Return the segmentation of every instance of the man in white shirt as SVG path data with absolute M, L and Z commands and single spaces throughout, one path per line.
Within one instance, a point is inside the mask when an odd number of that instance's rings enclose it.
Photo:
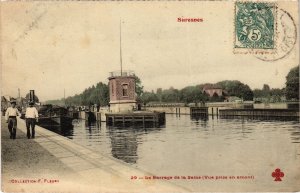
M 8 107 L 5 113 L 5 119 L 8 124 L 8 128 L 10 133 L 10 139 L 16 139 L 17 120 L 17 118 L 16 117 L 21 115 L 17 108 L 16 107 L 16 101 L 11 101 L 11 107 Z
M 33 138 L 35 138 L 35 125 L 38 120 L 38 113 L 37 109 L 33 106 L 34 104 L 35 103 L 31 101 L 30 103 L 29 101 L 29 107 L 26 108 L 25 118 L 26 118 L 27 135 L 27 138 L 30 139 L 30 137 Z M 30 130 L 30 126 L 31 128 L 31 133 Z

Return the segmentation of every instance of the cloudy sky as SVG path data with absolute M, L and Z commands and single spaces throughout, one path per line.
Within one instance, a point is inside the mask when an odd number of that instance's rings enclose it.
M 189 85 L 226 80 L 239 80 L 247 84 L 252 88 L 261 88 L 264 83 L 268 84 L 272 87 L 284 87 L 285 77 L 290 69 L 298 64 L 298 49 L 294 49 L 288 56 L 275 62 L 265 62 L 251 55 L 233 54 L 234 26 L 234 3 L 217 1 L 211 2 L 166 2 L 57 2 L 6 2 L 2 4 L 1 14 L 2 68 L 2 95 L 9 95 L 16 96 L 19 87 L 23 96 L 31 89 L 35 90 L 40 100 L 63 98 L 64 88 L 68 96 L 80 93 L 86 88 L 101 81 L 107 83 L 109 72 L 120 69 L 119 42 L 119 22 L 121 17 L 122 30 L 123 69 L 133 70 L 141 79 L 145 89 L 150 91 L 160 87 L 165 88 L 172 86 L 179 89 Z M 177 23 L 177 17 L 204 18 L 202 23 Z M 297 7 L 290 4 L 285 7 L 297 20 Z

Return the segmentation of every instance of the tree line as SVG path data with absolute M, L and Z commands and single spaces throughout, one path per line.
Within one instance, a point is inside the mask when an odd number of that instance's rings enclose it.
M 177 89 L 172 87 L 168 89 L 163 89 L 159 88 L 155 91 L 145 91 L 139 78 L 136 76 L 136 86 L 137 100 L 143 103 L 156 102 L 175 102 L 188 104 L 189 103 L 199 103 L 224 101 L 225 98 L 232 96 L 237 97 L 243 100 L 257 100 L 263 102 L 279 102 L 285 100 L 299 100 L 299 66 L 292 68 L 286 77 L 286 84 L 285 88 L 272 88 L 268 85 L 264 84 L 261 89 L 256 89 L 252 90 L 248 85 L 236 80 L 226 80 L 218 82 L 214 84 L 209 83 L 192 86 L 188 86 L 181 89 Z M 107 84 L 100 82 L 84 90 L 81 94 L 77 94 L 74 96 L 68 97 L 65 99 L 47 101 L 47 103 L 56 104 L 60 105 L 65 104 L 68 106 L 75 105 L 87 105 L 97 104 L 103 106 L 109 105 L 109 89 Z M 209 85 L 214 85 L 224 90 L 223 96 L 214 95 L 211 97 L 202 90 Z
M 77 94 L 73 96 L 68 97 L 64 99 L 52 100 L 46 101 L 46 103 L 54 104 L 58 105 L 75 106 L 87 106 L 91 105 L 98 104 L 102 106 L 107 106 L 109 103 L 109 92 L 108 85 L 104 83 L 101 82 L 97 83 L 97 84 L 85 89 L 81 94 Z
M 195 86 L 188 86 L 181 89 L 176 89 L 172 87 L 168 89 L 157 89 L 156 93 L 155 91 L 149 92 L 144 92 L 142 96 L 141 95 L 141 100 L 146 103 L 151 102 L 174 102 L 187 103 L 185 104 L 192 103 L 204 103 L 208 101 L 213 102 L 223 102 L 226 96 L 235 96 L 240 98 L 244 100 L 253 100 L 253 93 L 248 85 L 244 84 L 237 80 L 226 80 L 224 81 L 218 82 L 215 84 L 208 83 L 204 84 L 200 84 Z M 204 92 L 204 88 L 208 86 L 212 86 L 219 87 L 225 92 L 220 96 L 216 95 L 210 96 Z
M 291 101 L 299 101 L 299 65 L 290 70 L 286 77 L 286 81 L 285 86 L 284 88 L 270 88 L 269 84 L 264 84 L 262 88 L 263 89 L 255 89 L 253 90 L 254 96 L 256 100 L 260 100 L 263 102 L 280 102 L 284 100 Z

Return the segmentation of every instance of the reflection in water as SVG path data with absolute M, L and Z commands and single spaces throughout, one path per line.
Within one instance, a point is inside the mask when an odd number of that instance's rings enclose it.
M 190 115 L 191 120 L 193 121 L 196 120 L 194 121 L 203 120 L 207 121 L 208 119 L 208 115 L 201 115 L 194 114 Z
M 57 125 L 39 125 L 42 127 L 54 132 L 63 136 L 72 136 L 73 134 L 74 125 L 63 125 L 65 126 Z
M 91 140 L 93 139 L 93 137 L 98 135 L 101 129 L 101 122 L 97 121 L 92 122 L 86 121 L 85 122 L 85 131 L 86 139 Z
M 192 121 L 197 125 L 195 126 L 200 126 L 204 128 L 206 128 L 208 119 L 208 115 L 198 115 L 194 114 L 196 115 L 191 115 L 190 117 L 191 121 Z
M 101 122 L 99 121 L 92 121 L 86 120 L 85 122 L 85 126 L 89 128 L 90 129 L 93 127 L 100 128 L 101 126 Z
M 248 138 L 248 135 L 252 133 L 252 129 L 248 129 L 246 125 L 247 121 L 244 119 L 242 119 L 241 122 L 241 137 L 237 139 L 239 140 L 242 140 L 244 138 Z
M 254 130 L 258 130 L 255 127 L 255 125 L 259 125 L 266 124 L 274 131 L 276 130 L 274 129 L 279 129 L 285 132 L 285 128 L 291 128 L 286 130 L 288 131 L 288 132 L 291 136 L 291 143 L 300 143 L 300 134 L 299 117 L 267 117 L 239 116 L 233 116 L 231 117 L 221 118 L 221 120 L 226 120 L 228 121 L 233 120 L 241 122 L 241 129 L 244 138 L 248 138 L 248 134 L 251 134 Z
M 127 163 L 136 163 L 137 159 L 138 159 L 137 152 L 138 144 L 137 139 L 137 135 L 134 129 L 129 128 L 125 129 L 112 128 L 108 128 L 109 130 L 109 134 L 111 141 L 111 150 L 112 156 L 118 159 L 120 159 Z
M 291 149 L 300 149 L 296 146 L 300 144 L 300 130 L 299 121 L 295 120 L 291 121 L 287 119 L 278 119 L 272 120 L 244 118 L 223 119 L 208 117 L 191 117 L 188 115 L 175 116 L 177 115 L 166 115 L 166 124 L 164 128 L 151 128 L 151 126 L 139 127 L 108 127 L 103 122 L 102 124 L 95 122 L 89 125 L 83 120 L 74 120 L 72 128 L 47 127 L 48 129 L 58 133 L 71 139 L 77 143 L 90 148 L 97 152 L 109 157 L 113 157 L 140 168 L 147 170 L 152 173 L 163 174 L 181 175 L 193 174 L 197 175 L 215 169 L 222 170 L 224 164 L 229 164 L 237 158 L 246 163 L 250 159 L 256 165 L 265 164 L 264 157 L 272 157 L 275 151 L 283 156 L 290 156 L 291 152 L 282 150 Z M 300 162 L 300 154 L 298 153 L 296 158 L 290 161 L 294 164 Z M 278 143 L 282 148 L 275 148 L 270 151 L 270 147 L 277 147 Z M 236 147 L 241 147 L 243 151 L 237 151 Z M 221 160 L 217 163 L 210 160 Z M 253 159 L 258 156 L 261 159 Z
M 289 131 L 291 134 L 292 143 L 300 143 L 300 127 L 298 124 L 296 127 L 296 125 L 290 129 L 289 130 Z
M 111 150 L 112 156 L 125 162 L 133 164 L 137 162 L 138 158 L 138 156 L 137 151 L 139 142 L 138 141 L 138 137 L 141 135 L 145 135 L 150 133 L 151 131 L 155 131 L 160 130 L 160 128 L 152 127 L 154 128 L 149 127 L 145 128 L 141 127 L 126 127 L 122 128 L 118 127 L 107 127 L 111 141 Z

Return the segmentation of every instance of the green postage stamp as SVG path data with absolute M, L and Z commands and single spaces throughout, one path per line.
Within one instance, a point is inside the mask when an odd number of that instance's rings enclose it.
M 235 48 L 258 49 L 275 49 L 275 22 L 276 4 L 272 2 L 236 2 L 235 5 Z

